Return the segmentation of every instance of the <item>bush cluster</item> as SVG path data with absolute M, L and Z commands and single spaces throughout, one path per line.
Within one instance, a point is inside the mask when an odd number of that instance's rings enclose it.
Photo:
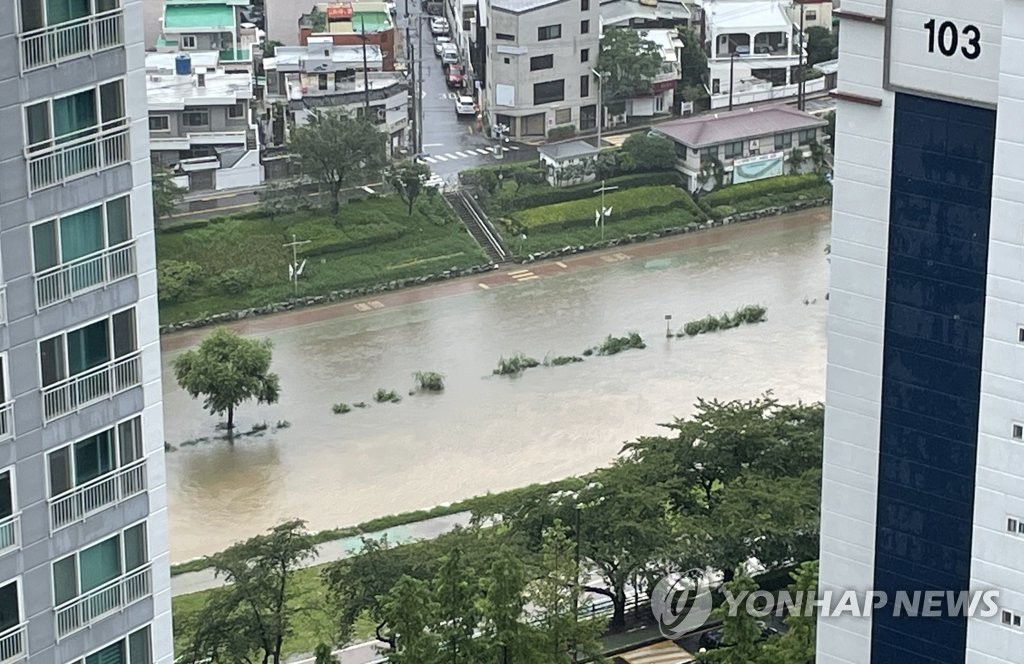
M 401 400 L 396 391 L 392 390 L 387 390 L 384 388 L 379 388 L 374 395 L 374 400 L 378 403 L 384 403 L 388 402 L 395 403 L 399 403 Z
M 350 412 L 351 408 L 348 404 L 344 403 L 335 403 L 332 407 L 332 412 L 335 414 L 344 414 Z
M 575 125 L 570 124 L 566 125 L 555 126 L 548 131 L 547 138 L 550 140 L 558 140 L 570 138 L 576 135 L 576 129 Z
M 623 337 L 616 337 L 609 335 L 596 350 L 598 355 L 609 356 L 630 349 L 645 349 L 646 345 L 641 336 L 637 332 L 632 332 Z
M 527 369 L 539 366 L 541 364 L 536 359 L 520 354 L 516 354 L 508 358 L 500 357 L 497 368 L 491 372 L 495 375 L 516 375 L 523 372 Z
M 691 198 L 681 189 L 669 185 L 639 187 L 611 192 L 605 196 L 605 205 L 612 208 L 612 214 L 605 223 L 614 223 L 614 221 L 674 210 L 683 210 L 696 211 Z M 514 214 L 512 218 L 527 230 L 545 226 L 556 226 L 564 228 L 593 224 L 595 211 L 600 203 L 600 198 L 592 195 L 588 198 L 569 201 L 523 210 Z
M 499 213 L 512 211 L 593 197 L 594 182 L 565 187 L 552 187 L 546 184 L 540 185 L 524 185 L 503 187 L 495 192 L 487 201 L 487 206 L 490 211 Z M 606 186 L 617 186 L 624 190 L 636 187 L 667 185 L 678 186 L 682 183 L 679 173 L 675 171 L 626 175 L 606 180 Z
M 174 303 L 189 295 L 201 281 L 203 277 L 203 269 L 199 264 L 190 261 L 165 260 L 158 262 L 158 302 L 163 303 Z
M 578 356 L 557 356 L 545 363 L 551 366 L 561 366 L 573 363 L 584 362 L 583 358 Z
M 415 379 L 419 389 L 436 392 L 444 390 L 444 376 L 436 372 L 427 371 L 425 372 L 416 372 Z
M 724 313 L 719 316 L 709 315 L 701 319 L 691 321 L 685 324 L 682 329 L 676 336 L 695 336 L 699 334 L 738 327 L 742 324 L 752 324 L 764 321 L 766 314 L 766 307 L 759 305 L 747 305 L 732 314 Z

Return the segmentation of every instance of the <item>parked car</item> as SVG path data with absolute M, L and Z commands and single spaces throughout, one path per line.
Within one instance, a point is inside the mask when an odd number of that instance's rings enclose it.
M 441 57 L 443 50 L 444 46 L 451 43 L 451 38 L 447 36 L 441 36 L 435 37 L 434 46 L 434 52 L 437 57 Z
M 455 110 L 457 116 L 474 115 L 476 114 L 476 105 L 472 96 L 460 95 L 455 99 Z
M 459 88 L 463 88 L 465 85 L 464 73 L 461 65 L 456 63 L 449 65 L 446 80 L 448 88 L 452 89 Z
M 431 32 L 433 36 L 443 35 L 447 35 L 451 32 L 447 21 L 448 20 L 442 17 L 438 17 L 431 19 Z
M 458 49 L 454 44 L 449 43 L 442 47 L 442 64 L 446 67 L 452 64 L 458 63 L 460 60 Z
M 702 634 L 699 640 L 699 647 L 710 650 L 716 649 L 721 646 L 724 634 L 723 630 L 720 628 L 713 629 Z

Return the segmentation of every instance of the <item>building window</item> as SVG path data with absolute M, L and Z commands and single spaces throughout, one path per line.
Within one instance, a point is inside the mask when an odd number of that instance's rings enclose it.
M 136 417 L 83 439 L 48 453 L 48 468 L 50 497 L 55 498 L 114 473 L 120 469 L 131 465 L 143 458 L 143 446 L 140 417 Z M 112 504 L 112 500 L 103 504 Z
M 1018 342 L 1024 343 L 1024 326 L 1020 326 L 1018 329 Z
M 798 133 L 798 144 L 802 146 L 807 145 L 815 141 L 817 133 L 817 129 L 809 129 L 807 130 L 800 130 Z
M 196 36 L 192 35 L 181 35 L 181 48 L 188 50 L 197 49 L 197 40 Z
M 582 75 L 580 78 L 580 97 L 590 97 L 590 75 Z
M 538 40 L 542 41 L 562 38 L 561 37 L 561 24 L 555 24 L 557 25 L 543 26 L 538 28 Z
M 1012 617 L 1012 613 L 1008 611 L 1004 610 L 1001 613 L 1001 623 L 1007 625 L 1011 624 Z
M 26 123 L 28 138 L 28 151 L 33 152 L 54 147 L 65 142 L 83 138 L 100 130 L 123 124 L 125 120 L 123 86 L 123 81 L 117 80 L 87 90 L 41 102 L 26 107 Z
M 190 111 L 182 113 L 182 125 L 189 127 L 203 127 L 209 125 L 209 116 L 208 111 Z
M 1018 530 L 1019 523 L 1017 519 L 1012 517 L 1007 517 L 1007 532 L 1010 532 L 1016 534 Z
M 553 67 L 553 55 L 548 55 L 531 57 L 530 62 L 530 70 L 534 71 L 554 68 Z
M 515 41 L 515 36 L 511 34 L 503 33 L 495 33 L 495 39 L 499 40 L 510 41 Z
M 726 143 L 724 146 L 724 155 L 726 159 L 731 159 L 743 156 L 743 141 L 737 141 L 739 142 Z
M 588 0 L 581 0 L 581 11 L 588 11 L 590 6 L 590 1 Z
M 711 160 L 718 159 L 718 149 L 716 145 L 711 147 L 707 147 L 700 150 L 700 158 L 702 162 Z
M 70 664 L 150 664 L 151 660 L 150 629 L 148 626 L 130 634 L 127 638 L 123 638 L 81 659 L 75 660 Z
M 8 468 L 0 473 L 0 551 L 6 551 L 18 545 L 18 538 L 17 525 L 15 517 L 16 509 L 16 496 L 13 469 Z M 9 626 L 0 624 L 0 632 L 5 631 Z M 4 615 L 0 609 L 0 623 L 3 622 Z
M 1012 426 L 1012 438 L 1016 440 L 1020 440 L 1024 439 L 1024 425 L 1015 422 Z
M 334 74 L 335 85 L 346 82 L 354 82 L 356 78 L 356 71 L 353 69 L 336 70 Z
M 13 580 L 0 587 L 0 643 L 4 635 L 22 624 L 23 618 L 21 607 L 19 587 L 19 581 Z M 24 644 L 19 648 L 14 654 L 24 653 Z
M 557 80 L 534 84 L 533 88 L 534 96 L 534 105 L 563 101 L 564 99 L 564 78 Z
M 120 3 L 116 0 L 101 0 L 94 3 L 86 2 L 70 2 L 66 3 L 52 2 L 45 0 L 20 0 L 21 31 L 27 32 L 46 27 L 78 20 L 93 15 L 112 11 L 120 7 Z
M 88 371 L 116 359 L 129 355 L 137 350 L 134 309 L 128 309 L 112 316 L 44 340 L 39 343 L 40 364 L 42 384 L 46 387 Z M 108 395 L 113 389 L 111 385 L 95 385 L 88 389 L 95 388 Z
M 792 145 L 792 133 L 786 133 L 782 134 L 776 134 L 774 137 L 774 150 L 780 150 L 789 149 Z
M 508 57 L 504 57 L 503 60 L 504 64 L 506 64 L 506 65 L 510 64 L 510 58 Z
M 816 10 L 807 10 L 805 14 L 805 19 L 808 21 L 816 21 L 817 17 Z
M 228 113 L 227 111 L 228 118 L 233 119 L 240 119 L 244 118 L 246 114 L 246 110 L 244 102 L 240 102 L 228 107 Z
M 146 541 L 146 525 L 144 521 L 98 543 L 67 556 L 52 564 L 54 603 L 59 607 L 114 580 L 149 563 Z
M 169 131 L 169 116 L 165 115 L 149 115 L 149 130 L 152 132 L 164 132 Z
M 572 123 L 572 111 L 569 107 L 564 109 L 557 109 L 555 112 L 555 125 L 564 125 Z
M 328 89 L 328 76 L 326 73 L 318 74 L 318 90 L 324 91 Z
M 585 48 L 580 50 L 580 62 L 585 63 L 589 61 L 589 49 Z
M 132 240 L 128 196 L 123 196 L 93 207 L 57 218 L 38 223 L 32 226 L 32 242 L 34 269 L 36 275 L 58 266 L 70 263 Z M 81 269 L 68 276 L 68 282 L 65 286 L 77 290 L 102 282 L 105 278 L 102 267 L 95 270 Z
M 720 94 L 720 79 L 714 78 L 712 81 L 712 94 Z
M 664 102 L 664 98 L 662 95 L 658 95 L 654 100 L 655 112 L 663 112 L 665 106 Z
M 590 20 L 582 20 L 580 24 L 580 34 L 588 34 L 590 26 Z

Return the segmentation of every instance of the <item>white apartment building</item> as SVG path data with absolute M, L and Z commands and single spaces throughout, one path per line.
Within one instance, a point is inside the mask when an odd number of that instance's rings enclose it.
M 482 108 L 492 123 L 506 124 L 510 129 L 510 137 L 543 137 L 554 127 L 570 125 L 581 131 L 594 129 L 597 123 L 598 79 L 592 74 L 599 56 L 600 20 L 597 0 L 488 0 L 483 18 L 486 29 L 485 87 Z
M 831 270 L 820 568 L 821 590 L 929 591 L 998 591 L 998 612 L 987 617 L 960 613 L 943 597 L 935 617 L 895 615 L 891 607 L 866 617 L 818 618 L 817 663 L 1006 664 L 1021 662 L 1024 651 L 1024 355 L 1024 164 L 1024 70 L 1018 52 L 1024 40 L 1024 4 L 1018 0 L 844 0 L 841 12 Z

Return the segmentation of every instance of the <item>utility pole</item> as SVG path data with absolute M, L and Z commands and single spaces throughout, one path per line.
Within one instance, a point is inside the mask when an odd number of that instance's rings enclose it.
M 733 111 L 733 97 L 734 75 L 734 65 L 737 54 L 734 50 L 730 55 L 730 67 L 729 90 L 729 111 Z
M 601 234 L 601 241 L 604 241 L 605 231 L 605 218 L 607 214 L 607 209 L 605 206 L 605 192 L 612 191 L 619 189 L 618 185 L 609 187 L 605 185 L 605 180 L 602 179 L 600 188 L 593 190 L 596 193 L 601 193 L 600 215 L 599 213 Z
M 804 74 L 804 55 L 805 51 L 804 46 L 804 30 L 805 8 L 803 0 L 799 0 L 798 3 L 800 10 L 799 45 L 798 87 L 798 110 L 803 111 L 805 107 L 804 98 L 805 91 Z
M 412 83 L 410 97 L 412 101 L 413 129 L 411 138 L 412 144 L 412 152 L 414 156 L 420 153 L 420 149 L 417 138 L 418 122 L 416 119 L 417 115 L 417 110 L 420 105 L 421 101 L 418 97 L 417 83 L 418 77 L 415 72 L 416 62 L 416 57 L 411 38 L 410 27 L 405 27 L 405 40 L 408 51 L 409 73 L 412 79 Z M 408 8 L 408 3 L 406 0 L 406 8 Z
M 416 79 L 418 88 L 417 93 L 417 106 L 416 131 L 418 136 L 417 143 L 422 151 L 423 139 L 423 62 L 422 37 L 423 25 L 421 21 L 417 27 L 417 41 L 416 52 L 418 72 Z
M 292 234 L 292 242 L 284 244 L 283 247 L 291 247 L 293 252 L 293 259 L 291 264 L 289 267 L 289 277 L 292 282 L 293 280 L 295 297 L 297 298 L 298 285 L 298 279 L 301 268 L 297 260 L 297 246 L 311 243 L 311 241 L 297 241 L 295 234 Z
M 364 17 L 360 16 L 362 49 L 364 88 L 364 117 L 369 121 L 370 100 L 367 55 L 367 39 L 365 29 L 365 22 Z
M 592 72 L 598 79 L 598 91 L 597 122 L 597 142 L 596 146 L 599 151 L 602 147 L 602 133 L 604 109 L 603 106 L 603 78 L 608 73 L 601 73 L 591 67 Z

